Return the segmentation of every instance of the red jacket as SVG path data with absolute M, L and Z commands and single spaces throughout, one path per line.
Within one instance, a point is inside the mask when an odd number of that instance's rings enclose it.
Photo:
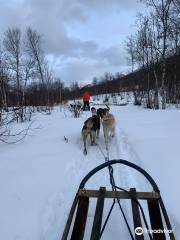
M 90 99 L 90 94 L 87 92 L 86 91 L 83 95 L 83 101 L 89 101 Z

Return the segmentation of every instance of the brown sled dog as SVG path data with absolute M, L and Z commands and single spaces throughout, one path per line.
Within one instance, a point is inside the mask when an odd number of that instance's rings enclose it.
M 115 122 L 115 118 L 113 114 L 109 113 L 109 110 L 111 109 L 107 109 L 107 110 L 103 112 L 102 121 L 103 128 L 105 140 L 107 144 L 109 136 L 112 137 L 116 136 L 115 135 L 115 127 L 116 123 Z

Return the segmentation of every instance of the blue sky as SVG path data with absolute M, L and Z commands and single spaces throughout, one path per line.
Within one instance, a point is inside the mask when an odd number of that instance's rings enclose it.
M 68 85 L 76 80 L 82 84 L 90 82 L 94 76 L 101 76 L 106 72 L 127 72 L 130 68 L 127 61 L 127 56 L 124 43 L 127 36 L 135 31 L 134 25 L 136 16 L 139 11 L 143 12 L 144 6 L 137 0 L 51 0 L 0 0 L 0 38 L 3 38 L 3 32 L 9 27 L 20 27 L 23 31 L 27 26 L 31 26 L 44 36 L 44 50 L 46 55 L 50 61 L 55 73 L 56 77 L 59 77 Z

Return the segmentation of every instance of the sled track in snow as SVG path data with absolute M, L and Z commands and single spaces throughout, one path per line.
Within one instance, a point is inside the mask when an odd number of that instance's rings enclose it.
M 61 233 L 63 229 L 65 220 L 67 219 L 69 208 L 67 208 L 65 203 L 67 198 L 70 206 L 71 204 L 72 196 L 76 191 L 80 181 L 85 174 L 99 164 L 103 163 L 105 160 L 103 155 L 98 146 L 88 146 L 88 155 L 86 156 L 83 155 L 82 139 L 79 133 L 79 137 L 75 136 L 69 140 L 76 144 L 78 154 L 73 156 L 73 161 L 69 162 L 65 170 L 67 173 L 67 178 L 66 180 L 67 184 L 72 183 L 73 187 L 68 192 L 65 187 L 63 195 L 58 193 L 51 197 L 45 208 L 46 214 L 42 215 L 42 225 L 43 227 L 40 236 L 40 240 L 46 240 L 50 239 L 55 240 L 59 239 L 59 233 Z M 130 142 L 126 133 L 122 129 L 117 126 L 116 129 L 116 134 L 114 138 L 110 140 L 109 147 L 109 159 L 125 159 L 142 167 L 142 162 L 138 155 L 133 146 Z M 142 190 L 147 190 L 148 186 L 143 178 L 141 179 L 136 172 L 132 172 L 129 168 L 123 167 L 119 169 L 114 169 L 114 174 L 119 186 L 129 189 L 131 187 L 135 187 Z M 92 180 L 92 186 L 95 185 L 100 186 L 103 181 L 109 184 L 109 179 L 108 172 L 105 174 L 99 174 L 96 178 Z M 98 143 L 105 156 L 106 154 L 106 149 L 103 134 L 101 128 L 101 134 Z M 131 209 L 130 206 L 124 203 L 122 205 L 125 211 L 130 213 Z M 87 217 L 91 219 L 91 210 Z M 174 220 L 175 225 L 177 226 L 177 222 Z M 115 221 L 113 224 L 117 224 Z

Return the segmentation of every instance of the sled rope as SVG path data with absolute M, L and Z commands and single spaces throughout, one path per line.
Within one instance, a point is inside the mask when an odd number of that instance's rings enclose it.
M 126 190 L 124 188 L 118 187 L 115 183 L 114 177 L 113 174 L 113 170 L 112 166 L 109 166 L 110 180 L 110 182 L 112 186 L 113 191 L 117 191 L 117 189 L 128 193 L 132 200 L 136 202 L 140 208 L 141 213 L 145 224 L 146 228 L 149 230 L 149 228 L 145 215 L 144 211 L 141 205 L 137 199 L 133 196 Z M 119 199 L 117 199 L 117 201 L 122 213 L 127 226 L 129 226 L 128 222 L 121 205 Z M 148 230 L 148 233 L 150 240 L 154 240 L 153 239 L 151 235 L 150 232 Z M 131 238 L 134 239 L 135 239 L 132 234 Z M 128 231 L 129 230 L 131 231 L 130 227 L 128 227 Z M 105 228 L 103 225 L 103 232 Z M 111 208 L 110 210 L 112 211 Z M 115 202 L 115 199 L 114 200 Z M 107 225 L 107 222 L 106 223 Z
M 122 214 L 127 227 L 127 228 L 132 240 L 135 240 L 135 238 L 134 238 L 129 224 L 125 215 L 124 211 L 122 207 L 119 199 L 117 197 L 117 202 L 119 206 L 120 210 Z M 115 182 L 113 174 L 113 170 L 112 166 L 108 166 L 109 173 L 110 177 L 110 183 L 112 187 L 112 190 L 115 191 L 116 191 Z M 108 138 L 106 138 L 104 128 L 103 126 L 104 140 L 105 138 L 105 144 L 107 156 L 106 157 L 103 153 L 103 155 L 105 158 L 105 162 L 109 161 L 109 147 Z M 108 221 L 111 214 L 113 208 L 115 204 L 116 200 L 114 198 L 113 203 L 110 209 L 109 214 L 108 214 L 103 226 L 102 229 L 100 236 L 102 236 L 103 233 Z
M 130 195 L 131 199 L 137 203 L 140 208 L 141 213 L 146 227 L 149 230 L 149 228 L 144 211 L 141 205 L 137 199 L 133 196 L 126 190 L 117 186 L 115 182 L 114 176 L 113 173 L 113 168 L 112 166 L 108 166 L 109 173 L 110 179 L 110 183 L 113 191 L 117 191 L 118 188 L 120 190 L 126 192 Z M 126 224 L 127 228 L 132 240 L 136 240 L 135 239 L 132 232 L 129 224 L 123 209 L 119 199 L 117 198 L 118 199 L 113 199 L 113 202 L 111 206 L 108 214 L 105 220 L 100 234 L 100 239 L 104 231 L 109 219 L 116 201 L 117 201 L 118 204 L 123 217 Z M 99 145 L 98 146 L 99 149 L 103 156 L 105 160 L 105 162 L 108 162 L 109 160 L 109 146 L 108 137 L 106 141 L 105 133 L 104 135 L 105 143 L 105 144 L 107 155 L 107 157 L 104 153 Z M 152 236 L 149 231 L 148 234 L 150 239 L 151 240 L 153 240 Z M 104 132 L 104 128 L 103 127 L 103 132 Z
M 103 129 L 105 144 L 106 152 L 107 156 L 105 160 L 105 161 L 109 161 L 109 150 L 108 137 L 106 138 L 104 129 L 104 125 L 103 128 Z
M 103 151 L 99 144 L 97 144 L 98 149 L 98 147 L 101 153 L 103 155 L 104 159 L 107 159 L 106 155 L 104 153 Z M 106 160 L 105 161 L 106 161 Z

